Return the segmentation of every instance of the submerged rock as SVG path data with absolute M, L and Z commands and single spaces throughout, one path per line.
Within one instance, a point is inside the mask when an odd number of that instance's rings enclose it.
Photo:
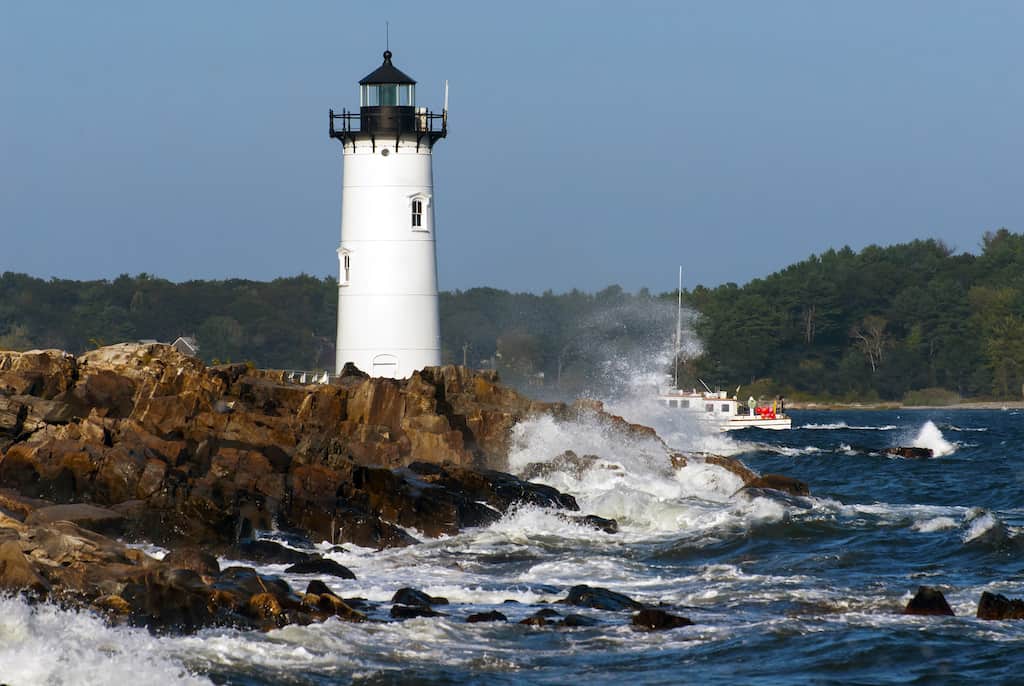
M 391 617 L 397 619 L 409 619 L 419 617 L 435 617 L 446 616 L 445 613 L 436 611 L 427 606 L 415 605 L 405 605 L 397 604 L 392 606 L 390 613 Z
M 586 515 L 582 516 L 566 515 L 563 514 L 559 517 L 570 522 L 576 523 L 611 534 L 618 533 L 618 522 L 614 519 L 605 518 L 595 515 Z
M 909 446 L 901 446 L 897 447 L 890 447 L 885 449 L 886 454 L 913 459 L 922 459 L 934 457 L 934 451 L 929 448 L 925 448 Z
M 556 625 L 565 628 L 575 628 L 596 626 L 599 622 L 597 619 L 583 615 L 575 614 L 568 614 Z
M 1011 599 L 999 594 L 994 594 L 986 591 L 982 593 L 978 606 L 976 615 L 978 619 L 993 620 L 1001 620 L 1024 619 L 1024 599 Z
M 324 574 L 345 579 L 356 579 L 356 575 L 348 568 L 333 560 L 326 558 L 319 558 L 317 559 L 311 559 L 297 563 L 285 569 L 285 573 L 296 574 Z
M 477 613 L 469 615 L 466 620 L 467 623 L 498 622 L 507 622 L 508 620 L 507 616 L 500 612 L 491 610 L 491 611 L 483 613 Z
M 908 603 L 902 614 L 915 615 L 954 616 L 954 613 L 940 590 L 934 587 L 921 586 L 915 595 Z
M 557 602 L 578 606 L 610 611 L 639 610 L 643 608 L 642 604 L 633 600 L 626 595 L 603 588 L 584 585 L 578 585 L 571 588 L 566 598 Z
M 653 631 L 666 630 L 688 626 L 694 624 L 689 618 L 670 614 L 662 609 L 647 608 L 633 615 L 631 622 L 634 628 L 644 630 Z
M 395 592 L 391 600 L 392 603 L 413 606 L 417 606 L 428 607 L 432 605 L 445 605 L 449 604 L 448 598 L 431 596 L 422 591 L 408 587 L 404 587 Z
M 265 564 L 292 564 L 305 563 L 319 558 L 319 556 L 292 549 L 274 541 L 259 539 L 240 542 L 225 551 L 225 556 L 236 559 L 248 560 Z
M 754 478 L 745 485 L 745 488 L 753 489 L 757 488 L 774 490 L 796 496 L 810 496 L 810 490 L 808 485 L 804 482 L 788 476 L 776 474 L 765 474 Z

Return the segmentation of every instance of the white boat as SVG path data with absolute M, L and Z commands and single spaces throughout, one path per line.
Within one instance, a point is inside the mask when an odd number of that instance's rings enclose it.
M 692 413 L 696 420 L 710 424 L 722 431 L 750 428 L 777 430 L 792 429 L 792 419 L 784 413 L 776 401 L 769 405 L 760 405 L 753 403 L 742 404 L 734 397 L 730 398 L 725 391 L 710 391 L 684 390 L 673 388 L 659 392 L 659 402 L 666 407 Z
M 680 267 L 677 295 L 677 321 L 675 344 L 673 387 L 659 393 L 659 401 L 666 407 L 692 412 L 699 421 L 708 423 L 723 431 L 754 427 L 763 429 L 782 430 L 792 429 L 792 419 L 786 415 L 781 402 L 774 402 L 770 405 L 760 405 L 751 397 L 745 405 L 741 405 L 736 396 L 729 398 L 726 391 L 713 391 L 701 380 L 705 390 L 700 392 L 695 389 L 688 391 L 679 389 L 679 373 L 678 366 L 682 336 L 682 267 Z

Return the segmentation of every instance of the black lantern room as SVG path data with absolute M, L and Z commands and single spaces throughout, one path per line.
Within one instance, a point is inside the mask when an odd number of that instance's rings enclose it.
M 416 149 L 426 140 L 431 145 L 438 139 L 446 136 L 446 112 L 437 115 L 415 105 L 416 81 L 393 65 L 391 50 L 383 52 L 383 64 L 360 81 L 360 108 L 358 114 L 344 110 L 340 115 L 331 110 L 330 137 L 338 138 L 344 145 L 351 142 L 354 149 L 356 140 L 370 140 L 375 150 L 378 139 L 393 139 L 396 146 L 400 144 L 403 135 L 415 137 Z

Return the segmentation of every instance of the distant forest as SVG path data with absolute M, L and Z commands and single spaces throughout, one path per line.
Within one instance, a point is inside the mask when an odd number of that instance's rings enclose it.
M 615 285 L 593 294 L 581 292 L 530 294 L 483 288 L 441 293 L 444 360 L 497 369 L 507 381 L 549 397 L 609 392 L 612 388 L 651 382 L 678 369 L 681 385 L 696 385 L 699 380 L 731 390 L 739 384 L 758 393 L 842 400 L 896 400 L 934 402 L 966 398 L 1020 398 L 1024 381 L 1024 236 L 1002 229 L 982 236 L 980 254 L 955 254 L 938 240 L 922 240 L 886 247 L 830 250 L 742 286 L 733 283 L 684 291 L 683 353 L 676 367 L 671 363 L 676 324 L 676 293 L 627 292 Z M 321 279 L 305 275 L 266 282 L 242 280 L 172 282 L 146 274 L 99 281 L 44 280 L 8 271 L 0 276 L 0 349 L 60 348 L 75 352 L 120 341 L 154 339 L 169 342 L 181 335 L 196 335 L 206 362 L 251 361 L 261 367 L 311 370 L 332 368 L 338 288 L 334 276 Z

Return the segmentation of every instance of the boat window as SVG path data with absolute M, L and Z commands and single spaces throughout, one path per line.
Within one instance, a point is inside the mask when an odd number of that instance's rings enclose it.
M 713 403 L 707 403 L 705 407 L 705 411 L 708 412 L 713 413 L 714 409 L 714 407 Z
M 678 406 L 678 401 L 676 400 L 670 400 L 669 402 L 669 406 L 673 408 L 679 407 Z
M 724 402 L 721 406 L 721 412 L 724 413 L 728 413 L 729 411 L 729 404 Z
M 681 407 L 685 408 L 689 408 L 690 406 L 690 401 L 687 399 L 685 399 L 680 401 L 681 405 Z

